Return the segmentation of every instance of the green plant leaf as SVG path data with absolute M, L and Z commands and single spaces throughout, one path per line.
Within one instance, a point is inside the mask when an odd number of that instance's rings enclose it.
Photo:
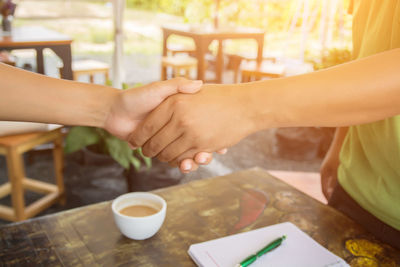
M 126 169 L 129 169 L 133 156 L 133 152 L 132 150 L 126 142 L 119 139 L 113 136 L 110 136 L 105 139 L 106 146 L 111 157 L 115 160 L 122 166 Z
M 130 88 L 128 84 L 126 83 L 122 83 L 122 90 L 126 90 Z
M 87 146 L 98 143 L 100 141 L 100 137 L 95 128 L 91 127 L 80 126 L 76 126 L 71 128 L 66 138 L 65 143 L 65 147 L 64 149 L 65 153 L 71 153 L 79 150 Z
M 150 169 L 152 166 L 152 159 L 147 157 L 143 157 L 143 160 L 147 168 Z
M 140 160 L 135 157 L 132 157 L 131 160 L 131 162 L 137 172 L 140 168 L 141 164 Z
M 110 86 L 111 88 L 112 84 L 112 81 L 108 79 L 107 79 L 105 83 L 106 86 Z
M 133 85 L 133 86 L 126 83 L 122 83 L 122 90 L 126 90 L 132 88 L 140 87 L 144 85 L 141 83 L 137 83 Z
M 140 156 L 143 160 L 145 164 L 148 169 L 152 167 L 152 159 L 143 155 L 141 147 L 140 149 L 139 147 L 136 151 Z

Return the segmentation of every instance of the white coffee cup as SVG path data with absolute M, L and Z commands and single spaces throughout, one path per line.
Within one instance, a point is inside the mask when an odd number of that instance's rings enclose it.
M 143 240 L 151 237 L 158 232 L 164 221 L 166 214 L 167 205 L 165 200 L 159 196 L 151 193 L 143 192 L 135 192 L 133 193 L 128 193 L 120 196 L 112 202 L 112 209 L 115 221 L 119 229 L 126 237 L 137 240 Z M 157 213 L 143 217 L 134 217 L 121 214 L 120 210 L 133 205 L 143 205 L 151 207 L 159 211 Z

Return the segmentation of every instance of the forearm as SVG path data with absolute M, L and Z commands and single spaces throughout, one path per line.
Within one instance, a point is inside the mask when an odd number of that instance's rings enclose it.
M 170 97 L 150 114 L 129 137 L 131 144 L 136 147 L 143 147 L 143 153 L 147 156 L 155 156 L 162 161 L 171 162 L 179 162 L 185 158 L 192 158 L 199 151 L 212 152 L 224 147 L 229 147 L 237 143 L 246 136 L 261 129 L 278 127 L 313 126 L 330 126 L 337 127 L 374 121 L 395 115 L 400 113 L 400 76 L 397 72 L 400 68 L 400 49 L 326 70 L 305 75 L 237 85 L 205 85 L 201 91 L 192 96 L 179 95 Z
M 348 131 L 348 127 L 338 127 L 335 132 L 331 145 L 330 150 L 333 150 L 335 154 L 339 155 L 341 148 Z
M 2 64 L 0 64 L 0 73 L 2 80 L 0 87 L 0 120 L 19 121 L 27 121 L 49 123 L 54 123 L 68 125 L 82 125 L 103 127 L 107 115 L 113 102 L 118 95 L 118 91 L 109 87 L 103 86 L 56 79 L 25 71 Z
M 392 116 L 400 114 L 400 49 L 396 49 L 370 57 L 352 62 L 328 69 L 308 74 L 286 78 L 244 84 L 240 85 L 251 94 L 251 105 L 250 109 L 257 126 L 256 130 L 271 127 L 317 126 L 338 127 L 372 122 Z

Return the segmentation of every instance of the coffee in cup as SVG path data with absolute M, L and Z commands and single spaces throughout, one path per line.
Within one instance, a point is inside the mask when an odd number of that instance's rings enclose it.
M 158 212 L 159 210 L 154 208 L 150 206 L 144 205 L 133 205 L 124 208 L 120 210 L 120 213 L 127 216 L 136 217 L 144 217 L 152 215 Z
M 167 205 L 164 199 L 157 195 L 145 192 L 135 192 L 122 195 L 114 200 L 112 204 L 112 209 L 115 221 L 119 229 L 126 237 L 137 240 L 141 240 L 149 238 L 157 233 L 163 223 L 165 218 Z

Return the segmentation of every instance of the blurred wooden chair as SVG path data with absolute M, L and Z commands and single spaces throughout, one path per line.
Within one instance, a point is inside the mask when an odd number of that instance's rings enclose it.
M 182 44 L 168 44 L 167 47 L 167 54 L 170 56 L 174 56 L 177 54 L 185 54 L 193 56 L 196 51 L 196 50 L 193 46 Z
M 234 83 L 238 83 L 238 77 L 240 72 L 240 68 L 242 64 L 246 64 L 249 62 L 257 62 L 257 55 L 255 54 L 242 54 L 244 53 L 238 54 L 232 54 L 228 53 L 224 55 L 227 57 L 227 68 L 228 70 L 232 70 L 234 73 Z M 276 63 L 276 58 L 274 57 L 268 56 L 264 56 L 262 61 L 269 61 L 272 63 Z M 252 64 L 256 64 L 254 63 L 249 63 Z
M 0 199 L 11 194 L 12 208 L 0 204 L 0 218 L 11 221 L 21 221 L 32 217 L 49 207 L 56 202 L 65 203 L 63 176 L 63 135 L 61 131 L 62 126 L 53 130 L 27 133 L 4 136 L 0 136 L 0 155 L 5 155 L 7 160 L 7 164 L 9 180 L 10 181 L 0 186 Z M 25 172 L 23 154 L 37 146 L 50 142 L 54 143 L 53 153 L 56 185 L 32 179 L 25 176 Z M 27 190 L 46 195 L 28 206 L 25 206 L 24 193 Z
M 108 64 L 100 61 L 88 59 L 89 60 L 81 60 L 73 61 L 72 64 L 73 79 L 76 81 L 81 75 L 88 75 L 90 83 L 94 83 L 94 75 L 101 74 L 103 74 L 106 82 L 109 78 L 109 72 L 110 68 Z M 63 78 L 61 72 L 61 68 L 59 68 L 60 77 Z
M 279 78 L 284 76 L 285 74 L 285 66 L 282 64 L 273 63 L 269 61 L 264 61 L 260 64 L 256 62 L 252 61 L 253 62 L 247 62 L 241 66 L 241 82 L 247 82 L 256 81 L 260 80 L 264 78 Z
M 190 78 L 190 74 L 191 70 L 197 69 L 197 59 L 189 56 L 170 56 L 166 57 L 163 57 L 162 59 L 161 80 L 165 80 L 169 78 L 167 77 L 168 69 L 172 69 L 172 77 L 183 77 Z

